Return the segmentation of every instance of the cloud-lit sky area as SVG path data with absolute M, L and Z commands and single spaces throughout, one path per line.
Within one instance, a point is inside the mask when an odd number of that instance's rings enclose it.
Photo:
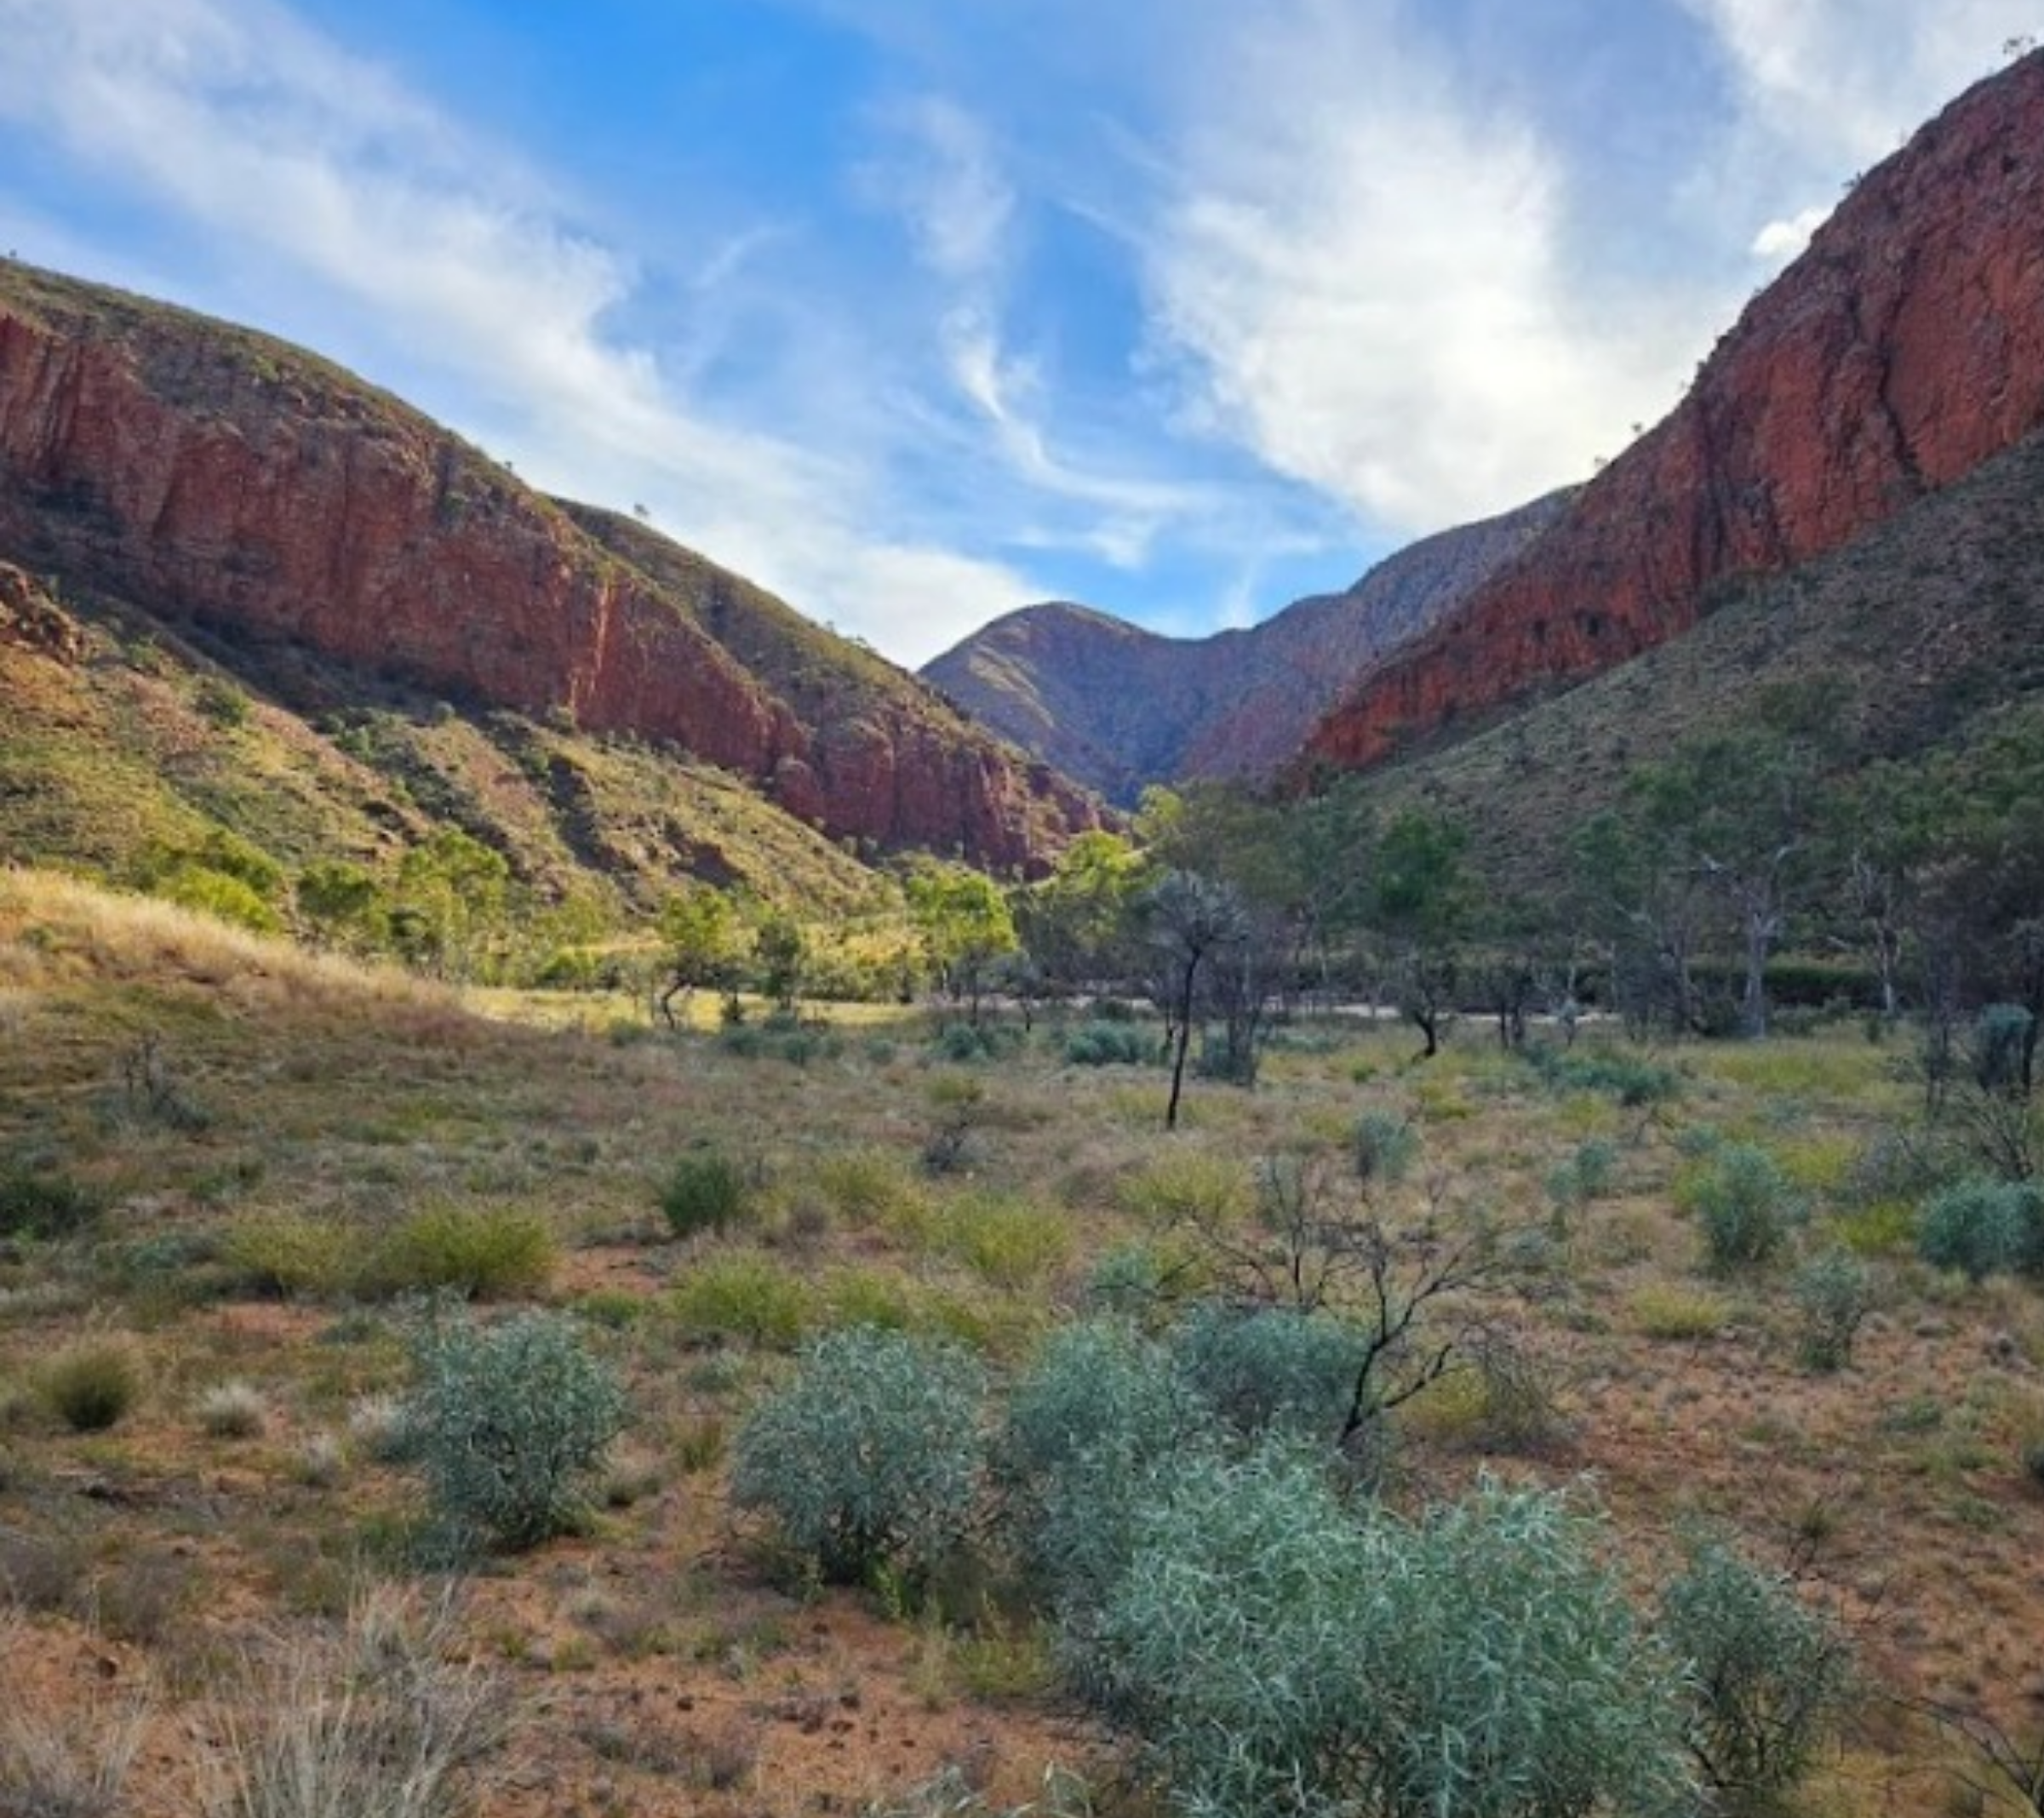
M 0 0 L 0 243 L 27 260 L 165 297 L 302 341 L 407 397 L 554 491 L 619 507 L 644 504 L 661 529 L 911 664 L 1028 600 L 1074 597 L 1172 633 L 1202 634 L 1347 582 L 1406 541 L 1579 479 L 1672 406 L 1709 346 L 1863 170 L 2039 26 L 2044 0 Z

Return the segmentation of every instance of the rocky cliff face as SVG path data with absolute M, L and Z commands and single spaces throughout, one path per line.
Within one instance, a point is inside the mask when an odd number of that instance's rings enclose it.
M 1085 607 L 1058 603 L 1033 606 L 1001 619 L 929 664 L 922 675 L 1005 737 L 1114 799 L 1131 803 L 1146 783 L 1195 778 L 1263 779 L 1294 756 L 1310 729 L 1364 666 L 1430 626 L 1560 515 L 1566 496 L 1558 494 L 1509 515 L 1431 537 L 1388 559 L 1344 592 L 1299 600 L 1258 626 L 1199 640 L 1166 639 Z
M 295 348 L 187 314 L 11 265 L 0 268 L 0 549 L 37 571 L 70 575 L 165 615 L 198 620 L 231 637 L 299 643 L 321 654 L 494 705 L 570 713 L 581 727 L 669 741 L 753 780 L 833 834 L 957 850 L 988 865 L 1022 866 L 1095 817 L 1085 798 L 966 726 L 898 671 L 890 717 L 867 718 L 871 683 L 847 684 L 856 733 L 839 724 L 828 675 L 841 643 L 815 629 L 809 716 L 790 705 L 771 676 L 751 670 L 644 568 L 604 548 L 565 512 L 417 414 Z M 838 666 L 860 677 L 871 660 Z
M 1706 588 L 1728 575 L 1781 570 L 1845 544 L 1925 493 L 1950 483 L 2044 421 L 2044 54 L 2035 54 L 1972 89 L 1858 184 L 1802 257 L 1752 304 L 1706 363 L 1684 403 L 1584 489 L 1566 517 L 1469 598 L 1438 630 L 1369 675 L 1312 735 L 1308 759 L 1359 768 L 1450 722 L 1607 668 L 1694 625 Z

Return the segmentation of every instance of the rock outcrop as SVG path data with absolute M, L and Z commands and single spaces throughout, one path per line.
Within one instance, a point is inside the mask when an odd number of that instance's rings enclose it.
M 993 866 L 1028 866 L 1096 816 L 1083 795 L 969 726 L 910 677 L 812 627 L 808 714 L 792 706 L 772 675 L 750 668 L 642 566 L 602 546 L 567 512 L 416 412 L 296 349 L 227 325 L 11 263 L 0 267 L 0 552 L 234 639 L 295 642 L 319 654 L 490 705 L 570 714 L 581 727 L 663 740 L 746 777 L 833 835 L 957 852 Z
M 1368 766 L 1408 740 L 1606 669 L 1691 627 L 1712 585 L 1739 575 L 1778 572 L 1843 546 L 1915 499 L 1951 483 L 2044 422 L 2044 53 L 2035 53 L 1974 88 L 1856 186 L 1801 257 L 1753 302 L 1708 360 L 1683 403 L 1583 490 L 1568 513 L 1428 635 L 1364 677 L 1308 740 L 1305 761 L 1346 768 Z
M 1360 669 L 1428 629 L 1560 515 L 1567 496 L 1559 493 L 1508 515 L 1433 536 L 1388 558 L 1343 592 L 1301 599 L 1257 626 L 1193 641 L 1163 637 L 1083 606 L 1058 603 L 1030 607 L 999 620 L 925 666 L 922 676 L 1007 739 L 1114 799 L 1131 803 L 1145 783 L 1196 778 L 1264 779 L 1284 765 Z

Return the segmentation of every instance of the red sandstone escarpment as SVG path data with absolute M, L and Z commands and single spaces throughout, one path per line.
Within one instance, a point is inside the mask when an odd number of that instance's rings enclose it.
M 1946 485 L 2044 423 L 2044 52 L 1978 85 L 1860 182 L 1801 259 L 1752 304 L 1709 360 L 1683 404 L 1585 489 L 1569 513 L 1436 631 L 1366 677 L 1308 740 L 1305 760 L 1361 768 L 1451 719 L 1600 672 L 1690 627 L 1710 583 L 1743 572 L 1780 570 L 1841 546 L 1925 492 Z
M 643 570 L 606 552 L 564 512 L 418 414 L 296 350 L 222 324 L 12 265 L 0 268 L 0 548 L 35 570 L 65 573 L 166 616 L 194 618 L 234 636 L 296 641 L 323 655 L 493 705 L 569 713 L 591 731 L 633 731 L 753 778 L 788 808 L 837 835 L 957 850 L 989 865 L 1026 865 L 1092 816 L 1077 792 L 1040 786 L 989 741 L 959 734 L 966 751 L 896 740 L 884 760 L 840 765 L 832 754 L 848 735 L 802 716 Z

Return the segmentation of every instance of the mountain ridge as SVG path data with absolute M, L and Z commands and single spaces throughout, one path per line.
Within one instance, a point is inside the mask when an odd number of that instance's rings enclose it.
M 1342 592 L 1303 597 L 1254 626 L 1228 629 L 1200 639 L 1172 639 L 1076 603 L 1047 602 L 1005 615 L 923 667 L 921 675 L 1003 736 L 1119 803 L 1131 803 L 1144 784 L 1191 776 L 1256 780 L 1273 775 L 1296 751 L 1321 711 L 1335 703 L 1345 678 L 1368 660 L 1422 632 L 1564 509 L 1566 490 L 1497 517 L 1427 537 L 1387 558 Z
M 329 660 L 530 714 L 560 713 L 584 729 L 662 741 L 747 779 L 769 800 L 837 838 L 960 855 L 996 869 L 1033 868 L 1099 815 L 1080 791 L 970 725 L 913 678 L 823 631 L 777 637 L 783 654 L 800 649 L 809 718 L 789 704 L 787 677 L 748 667 L 651 569 L 684 572 L 754 626 L 793 610 L 695 552 L 605 517 L 604 535 L 495 463 L 414 409 L 312 353 L 232 324 L 10 261 L 0 265 L 0 555 L 152 612 L 243 639 L 304 647 Z
M 1307 740 L 1300 767 L 1367 768 L 1400 748 L 1602 672 L 1692 627 L 1712 583 L 1743 573 L 1778 573 L 1844 546 L 1912 500 L 1957 480 L 2044 420 L 2044 53 L 2033 52 L 1972 88 L 1858 182 L 1806 252 L 1749 304 L 1704 363 L 1684 401 L 1584 488 L 1566 516 L 1429 632 L 1363 677 Z

